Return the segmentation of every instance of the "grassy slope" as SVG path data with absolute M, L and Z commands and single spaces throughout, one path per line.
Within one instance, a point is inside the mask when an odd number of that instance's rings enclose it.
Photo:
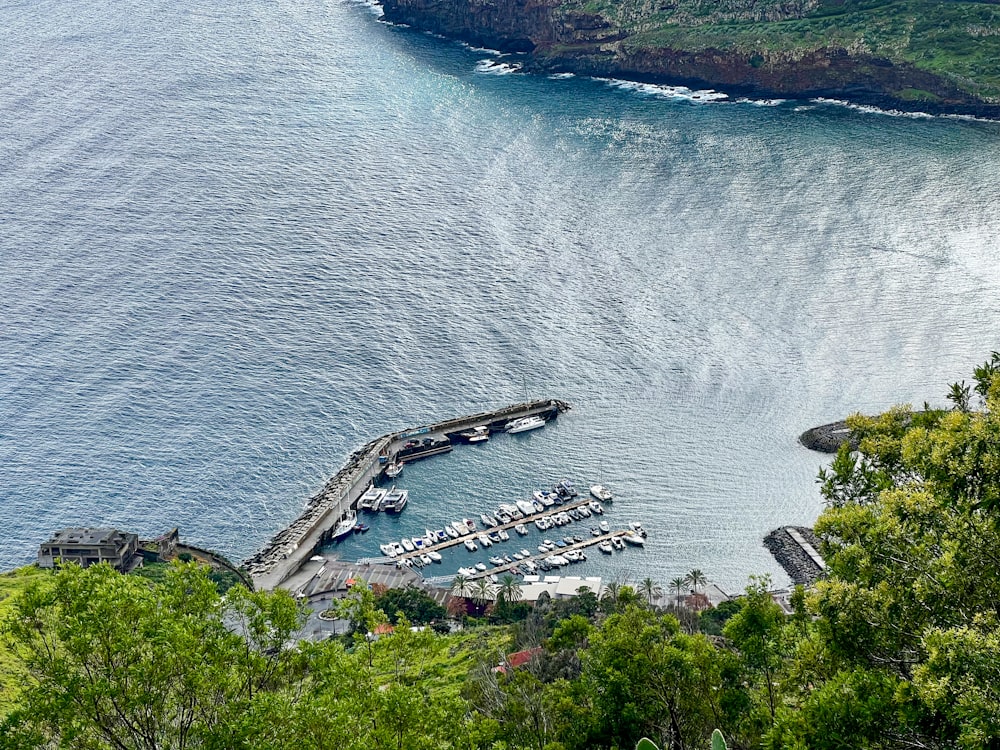
M 949 78 L 966 91 L 991 98 L 1000 98 L 1000 3 L 921 0 L 850 0 L 840 4 L 829 1 L 800 8 L 801 17 L 787 17 L 783 20 L 757 21 L 753 17 L 775 18 L 792 4 L 749 0 L 724 0 L 714 3 L 691 0 L 652 4 L 603 0 L 566 0 L 563 6 L 567 11 L 598 13 L 629 34 L 624 44 L 630 48 L 667 47 L 689 50 L 713 48 L 794 59 L 795 55 L 827 47 L 839 47 L 903 63 Z
M 21 592 L 33 581 L 39 580 L 51 574 L 50 571 L 41 570 L 33 566 L 25 567 L 0 574 L 0 623 L 4 620 L 10 611 L 13 597 Z M 4 641 L 0 639 L 0 716 L 4 716 L 13 704 L 20 678 L 20 672 L 15 658 Z

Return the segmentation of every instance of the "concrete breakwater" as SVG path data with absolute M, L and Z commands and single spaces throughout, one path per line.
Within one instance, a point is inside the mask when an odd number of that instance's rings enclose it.
M 356 508 L 358 500 L 367 488 L 382 477 L 386 465 L 394 460 L 411 461 L 441 452 L 441 446 L 450 446 L 452 435 L 479 426 L 487 426 L 492 431 L 500 431 L 508 421 L 527 416 L 537 415 L 549 420 L 570 409 L 570 405 L 555 398 L 527 402 L 387 434 L 377 438 L 351 454 L 346 463 L 306 505 L 299 517 L 279 532 L 257 553 L 244 561 L 243 566 L 252 578 L 256 589 L 273 590 L 302 566 L 329 537 L 331 531 L 349 510 Z M 425 452 L 414 452 L 414 443 L 426 442 L 433 450 Z
M 816 581 L 825 570 L 825 564 L 817 551 L 819 546 L 817 538 L 809 527 L 782 527 L 771 532 L 764 538 L 764 544 L 778 562 L 796 584 L 808 585 Z

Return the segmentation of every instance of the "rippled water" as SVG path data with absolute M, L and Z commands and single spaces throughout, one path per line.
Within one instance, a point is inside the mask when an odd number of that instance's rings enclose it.
M 151 535 L 178 524 L 187 540 L 243 558 L 292 517 L 353 449 L 382 432 L 537 396 L 565 398 L 575 410 L 544 430 L 479 446 L 406 468 L 412 500 L 404 516 L 344 545 L 345 558 L 371 554 L 379 541 L 480 511 L 567 475 L 582 484 L 601 479 L 618 492 L 613 521 L 642 520 L 652 532 L 647 550 L 576 568 L 589 573 L 651 574 L 662 581 L 698 566 L 725 587 L 737 588 L 755 571 L 782 575 L 759 541 L 775 525 L 810 522 L 820 510 L 814 479 L 822 458 L 796 444 L 807 426 L 899 402 L 940 402 L 947 386 L 998 346 L 1000 129 L 994 124 L 890 117 L 830 105 L 698 103 L 599 81 L 525 76 L 482 64 L 484 53 L 380 23 L 368 8 L 346 2 L 128 2 L 114 4 L 9 2 L 0 15 L 0 567 L 29 561 L 49 530 L 70 524 L 113 524 Z

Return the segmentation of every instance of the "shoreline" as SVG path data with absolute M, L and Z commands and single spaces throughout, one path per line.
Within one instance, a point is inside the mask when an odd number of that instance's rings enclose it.
M 761 65 L 759 54 L 708 47 L 700 49 L 672 48 L 668 46 L 630 49 L 621 44 L 625 33 L 607 27 L 570 29 L 553 18 L 559 0 L 543 0 L 527 9 L 512 0 L 500 0 L 486 8 L 464 0 L 380 0 L 382 22 L 503 54 L 517 55 L 524 72 L 545 75 L 569 74 L 600 79 L 608 78 L 643 84 L 714 90 L 725 94 L 729 101 L 783 99 L 802 104 L 815 104 L 815 99 L 833 101 L 849 108 L 872 109 L 885 114 L 971 119 L 989 122 L 1000 122 L 1000 105 L 976 98 L 944 77 L 916 67 L 835 47 L 823 48 L 801 54 L 778 50 Z M 892 92 L 918 92 L 917 98 L 894 96 Z

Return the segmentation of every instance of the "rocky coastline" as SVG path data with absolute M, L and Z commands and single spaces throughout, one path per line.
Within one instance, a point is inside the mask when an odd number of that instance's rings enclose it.
M 789 534 L 786 527 L 782 527 L 769 533 L 764 540 L 764 545 L 786 572 L 795 584 L 809 585 L 815 582 L 822 573 L 821 569 L 793 538 Z M 808 543 L 818 550 L 819 542 L 812 530 L 807 527 L 790 527 L 796 529 Z
M 695 89 L 712 88 L 733 97 L 810 99 L 825 98 L 892 111 L 1000 119 L 1000 105 L 975 97 L 945 77 L 858 51 L 831 46 L 813 51 L 761 49 L 752 51 L 705 47 L 694 49 L 634 43 L 628 33 L 599 14 L 567 10 L 560 0 L 382 0 L 384 20 L 506 53 L 521 53 L 524 71 L 547 74 L 568 73 L 665 85 L 681 85 Z M 914 92 L 922 92 L 917 100 L 907 97 Z
M 851 436 L 850 431 L 845 420 L 835 422 L 811 428 L 802 433 L 799 438 L 800 443 L 807 448 L 820 452 L 832 454 L 837 452 L 843 442 L 847 442 L 852 450 L 857 450 L 857 442 Z

